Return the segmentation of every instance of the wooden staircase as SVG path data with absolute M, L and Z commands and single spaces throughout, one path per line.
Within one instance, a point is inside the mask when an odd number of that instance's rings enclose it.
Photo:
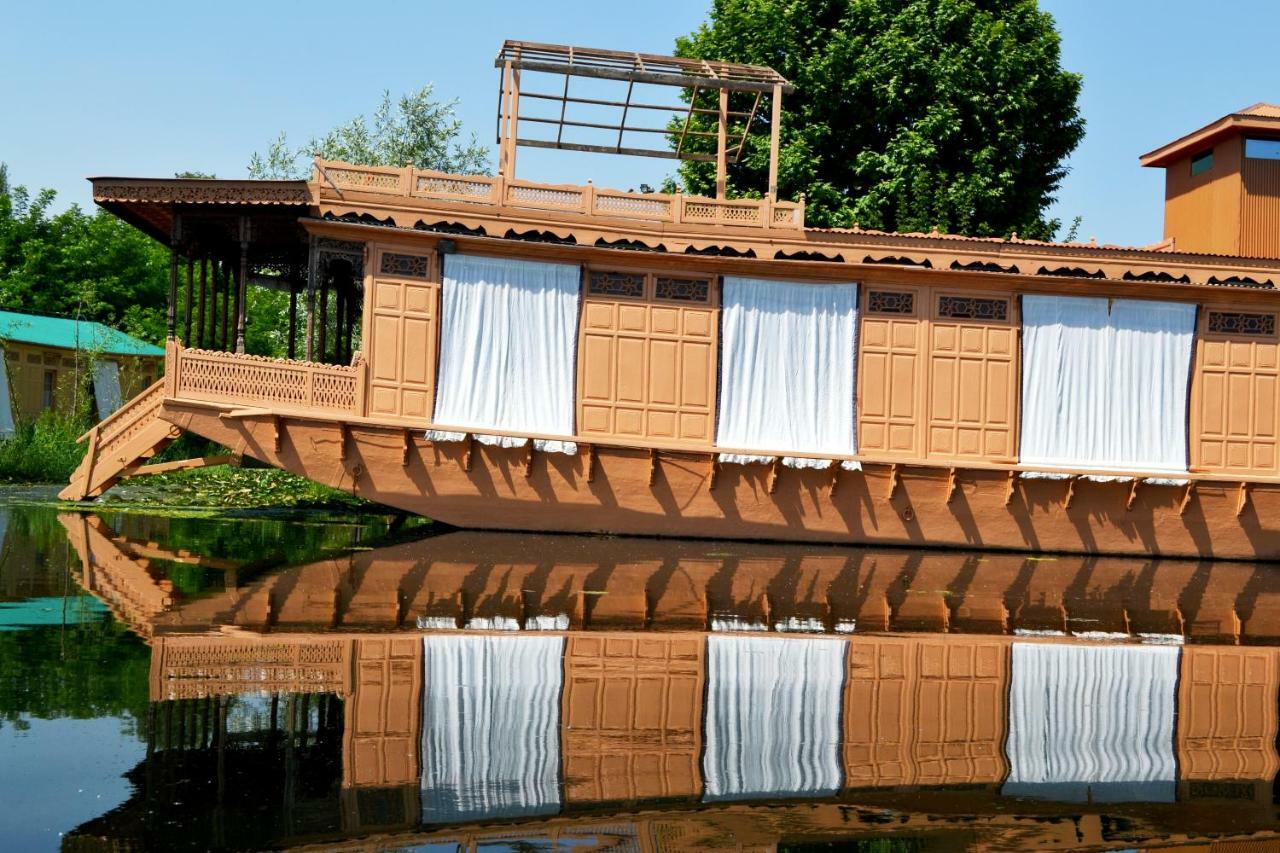
M 131 400 L 80 438 L 88 441 L 87 451 L 80 465 L 73 474 L 68 485 L 58 494 L 61 500 L 77 501 L 98 496 L 137 468 L 139 463 L 150 458 L 167 446 L 181 434 L 181 429 L 158 417 L 164 398 L 164 380 L 161 379 Z

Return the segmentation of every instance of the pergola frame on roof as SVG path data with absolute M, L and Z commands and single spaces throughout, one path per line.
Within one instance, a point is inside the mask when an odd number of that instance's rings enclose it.
M 501 71 L 497 128 L 500 174 L 514 179 L 517 146 L 717 162 L 717 197 L 724 198 L 728 162 L 738 163 L 745 150 L 746 140 L 764 97 L 768 95 L 772 106 L 768 197 L 776 200 L 781 97 L 794 91 L 794 87 L 774 69 L 760 66 L 618 51 L 506 40 L 494 62 Z M 627 124 L 634 111 L 642 114 L 656 112 L 683 117 L 675 148 L 623 146 L 625 133 L 673 135 L 671 128 Z M 623 100 L 608 100 L 570 95 L 570 84 L 573 77 L 611 80 L 626 84 Z M 691 91 L 686 105 L 654 104 L 632 100 L 636 84 L 667 86 Z M 618 108 L 621 112 L 616 121 L 581 122 L 566 117 L 568 104 Z M 563 76 L 563 86 L 560 92 L 521 91 L 521 70 Z M 566 127 L 618 132 L 615 145 L 588 144 L 564 139 Z M 520 103 L 529 99 L 559 104 L 559 117 L 521 115 Z M 555 140 L 520 137 L 520 122 L 554 126 Z M 688 137 L 716 137 L 716 155 L 685 150 Z M 716 132 L 691 129 L 693 115 L 716 115 Z M 753 96 L 750 110 L 729 110 L 729 94 L 744 93 Z M 697 107 L 699 92 L 706 90 L 719 92 L 718 109 Z M 729 125 L 732 120 L 743 120 L 743 131 L 729 147 Z

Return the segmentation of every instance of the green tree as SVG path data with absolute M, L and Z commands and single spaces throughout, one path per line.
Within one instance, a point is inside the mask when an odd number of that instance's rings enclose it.
M 387 90 L 370 123 L 362 114 L 297 148 L 291 147 L 284 131 L 270 143 L 264 153 L 254 153 L 248 166 L 251 178 L 304 179 L 310 176 L 310 158 L 314 156 L 364 165 L 414 166 L 459 174 L 483 173 L 488 169 L 489 151 L 473 134 L 469 140 L 461 140 L 462 124 L 456 115 L 456 100 L 439 101 L 434 98 L 434 86 L 429 85 L 394 100 Z
M 76 205 L 58 214 L 51 211 L 56 193 L 47 189 L 32 195 L 25 186 L 9 184 L 6 170 L 0 169 L 0 309 L 47 314 L 100 321 L 156 343 L 164 340 L 164 307 L 167 294 L 168 249 L 113 215 L 100 210 L 88 215 Z
M 1031 0 L 714 0 L 709 21 L 676 43 L 680 56 L 769 65 L 796 84 L 797 92 L 784 100 L 779 176 L 779 197 L 807 196 L 806 220 L 811 225 L 864 227 L 902 231 L 940 230 L 979 236 L 1019 235 L 1047 239 L 1061 224 L 1043 216 L 1068 169 L 1063 162 L 1084 135 L 1084 122 L 1076 108 L 1082 78 L 1061 68 L 1059 35 L 1052 17 Z M 759 114 L 742 161 L 729 170 L 730 194 L 757 195 L 767 184 L 769 117 Z M 688 191 L 708 194 L 714 191 L 714 163 L 684 162 L 678 173 Z M 693 127 L 714 131 L 714 116 L 699 115 Z M 693 149 L 714 152 L 714 139 L 699 137 Z M 715 93 L 702 93 L 698 105 L 714 109 Z

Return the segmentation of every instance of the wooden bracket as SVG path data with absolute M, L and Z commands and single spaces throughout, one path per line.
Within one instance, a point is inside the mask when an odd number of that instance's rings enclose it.
M 1189 507 L 1195 492 L 1195 482 L 1189 481 L 1185 487 L 1179 508 L 1179 515 L 1185 515 Z
M 464 472 L 470 472 L 472 467 L 472 461 L 474 449 L 474 435 L 467 433 L 464 440 L 465 444 L 462 463 Z
M 1072 475 L 1067 481 L 1067 489 L 1065 501 L 1065 507 L 1070 508 L 1074 499 L 1076 483 L 1078 478 Z
M 527 452 L 524 467 L 524 475 L 526 479 L 530 478 L 532 474 L 534 458 L 536 451 L 536 445 L 534 441 L 530 440 L 527 445 Z
M 340 444 L 340 461 L 345 461 L 347 458 L 347 450 L 348 428 L 345 422 L 339 422 Z
M 1136 501 L 1137 496 L 1141 480 L 1140 478 L 1134 478 L 1132 482 L 1128 497 L 1126 503 L 1126 510 L 1131 511 Z
M 271 422 L 273 433 L 273 447 L 275 452 L 278 453 L 282 450 L 283 432 L 281 425 L 281 420 L 279 416 L 272 416 Z
M 767 487 L 767 492 L 772 495 L 775 492 L 781 464 L 780 458 L 775 457 L 771 465 Z
M 949 469 L 948 475 L 946 501 L 948 505 L 951 503 L 958 488 L 957 475 L 957 469 L 953 467 Z
M 409 463 L 410 457 L 413 447 L 413 442 L 412 431 L 405 428 L 402 432 L 402 467 L 407 467 Z
M 655 484 L 658 470 L 658 451 L 655 449 L 650 449 L 649 453 L 650 459 L 650 464 L 648 480 L 648 484 L 651 488 Z
M 586 460 L 586 481 L 589 483 L 594 482 L 596 473 L 597 459 L 597 450 L 595 445 L 587 445 L 586 448 L 587 455 Z
M 1009 472 L 1007 481 L 1004 505 L 1007 507 L 1011 505 L 1017 487 L 1018 479 L 1018 472 L 1015 470 Z
M 835 462 L 832 466 L 833 473 L 829 493 L 830 496 L 834 497 L 837 491 L 841 472 L 843 470 L 840 462 Z
M 1236 512 L 1236 517 L 1241 517 L 1249 502 L 1249 497 L 1252 485 L 1246 482 L 1241 482 L 1239 487 Z
M 709 457 L 708 487 L 709 491 L 713 491 L 717 485 L 720 468 L 717 454 L 712 453 Z
M 899 464 L 895 463 L 891 465 L 890 474 L 890 485 L 886 500 L 892 500 L 896 493 L 901 481 Z

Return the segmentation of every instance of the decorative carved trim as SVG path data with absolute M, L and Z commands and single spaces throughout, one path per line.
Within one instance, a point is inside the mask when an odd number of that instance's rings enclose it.
M 302 205 L 310 205 L 311 198 L 307 183 L 299 181 L 245 181 L 225 182 L 212 180 L 147 181 L 143 180 L 114 183 L 94 182 L 93 193 L 95 202 L 141 202 L 187 204 Z
M 1207 330 L 1212 333 L 1232 334 L 1252 336 L 1274 336 L 1276 332 L 1276 315 L 1271 313 L 1208 311 Z
M 588 278 L 588 293 L 592 295 L 631 298 L 640 298 L 644 296 L 645 274 L 633 273 L 598 271 L 590 271 Z
M 915 311 L 914 293 L 905 291 L 877 291 L 873 290 L 868 292 L 868 313 L 880 314 L 913 315 Z
M 384 252 L 381 256 L 379 274 L 411 278 L 428 279 L 430 257 L 418 255 Z
M 710 301 L 710 281 L 707 279 L 670 277 L 660 276 L 656 278 L 655 296 L 659 299 L 667 300 L 705 303 Z
M 1009 300 L 1002 298 L 968 297 L 964 296 L 945 296 L 939 296 L 938 313 L 940 317 L 954 319 L 972 319 L 1004 321 L 1009 320 Z

